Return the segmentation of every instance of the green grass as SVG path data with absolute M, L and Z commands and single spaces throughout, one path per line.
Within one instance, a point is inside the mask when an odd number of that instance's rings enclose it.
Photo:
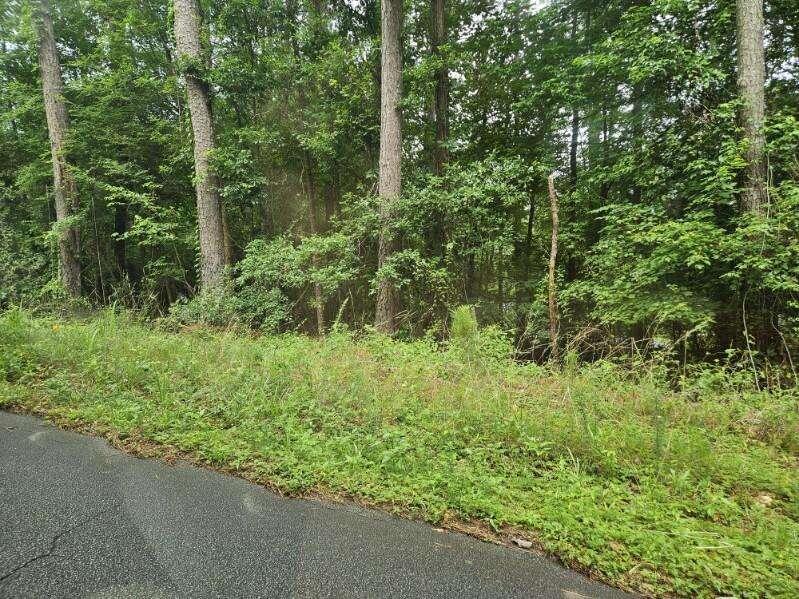
M 559 371 L 490 358 L 488 352 L 438 349 L 427 342 L 403 343 L 372 335 L 357 339 L 339 332 L 321 340 L 297 336 L 254 338 L 204 330 L 174 334 L 149 328 L 109 312 L 87 322 L 38 319 L 13 311 L 0 317 L 0 405 L 36 411 L 62 421 L 94 425 L 118 435 L 172 446 L 210 465 L 234 469 L 286 491 L 342 494 L 435 522 L 455 519 L 520 530 L 566 562 L 626 588 L 652 595 L 798 596 L 799 592 L 799 420 L 796 394 L 762 394 L 728 385 L 716 374 L 695 380 L 681 393 L 667 391 L 651 379 L 605 363 Z

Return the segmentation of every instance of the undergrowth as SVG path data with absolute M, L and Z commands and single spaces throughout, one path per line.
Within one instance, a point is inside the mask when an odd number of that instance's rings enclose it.
M 562 369 L 516 364 L 500 356 L 501 336 L 495 332 L 461 331 L 449 349 L 427 342 L 401 343 L 376 335 L 356 338 L 340 330 L 321 340 L 295 335 L 254 338 L 203 329 L 176 333 L 146 327 L 112 311 L 87 321 L 56 321 L 12 311 L 0 317 L 0 406 L 37 411 L 59 419 L 104 426 L 121 437 L 136 436 L 195 455 L 202 462 L 251 474 L 291 494 L 319 491 L 346 495 L 436 523 L 451 518 L 519 530 L 565 562 L 625 588 L 651 595 L 716 596 L 796 596 L 799 592 L 799 418 L 795 391 L 758 392 L 707 374 L 686 381 L 682 391 L 669 390 L 653 371 L 632 372 L 605 362 L 579 366 L 569 359 Z

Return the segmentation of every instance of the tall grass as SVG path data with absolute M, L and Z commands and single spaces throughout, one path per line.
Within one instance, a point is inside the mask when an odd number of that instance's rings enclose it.
M 0 405 L 36 410 L 57 418 L 100 425 L 120 435 L 134 435 L 189 452 L 208 464 L 234 468 L 289 492 L 319 491 L 346 495 L 435 522 L 457 519 L 481 521 L 496 529 L 514 528 L 566 561 L 622 586 L 649 594 L 795 596 L 799 591 L 799 432 L 795 393 L 769 394 L 694 379 L 682 393 L 670 390 L 651 373 L 634 373 L 607 362 L 585 365 L 568 360 L 562 370 L 501 359 L 501 335 L 471 331 L 447 349 L 426 341 L 402 343 L 379 336 L 354 337 L 340 330 L 321 340 L 294 335 L 254 338 L 204 330 L 175 334 L 142 326 L 111 312 L 82 323 L 29 318 L 17 312 L 0 317 Z

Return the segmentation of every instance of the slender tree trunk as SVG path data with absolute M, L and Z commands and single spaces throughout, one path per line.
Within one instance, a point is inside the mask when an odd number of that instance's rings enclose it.
M 431 113 L 435 133 L 432 151 L 432 165 L 434 174 L 440 177 L 443 173 L 444 167 L 449 161 L 449 152 L 446 145 L 449 135 L 449 72 L 440 46 L 446 43 L 447 30 L 446 25 L 446 0 L 431 0 L 430 8 L 431 12 L 431 49 L 433 57 L 440 63 L 435 72 L 435 91 Z M 446 242 L 445 219 L 443 214 L 437 212 L 432 218 L 432 223 L 430 237 L 430 245 L 431 253 L 436 253 L 442 257 L 446 255 Z
M 379 178 L 380 214 L 381 226 L 378 251 L 378 268 L 382 268 L 395 249 L 395 241 L 390 230 L 394 204 L 401 192 L 401 165 L 402 145 L 400 100 L 401 96 L 402 64 L 400 35 L 402 23 L 402 0 L 383 0 L 381 8 L 382 35 L 381 52 L 381 108 Z M 390 334 L 396 332 L 396 318 L 398 310 L 398 293 L 392 281 L 382 279 L 379 283 L 376 305 L 375 326 L 377 330 Z
M 742 196 L 742 206 L 744 210 L 755 213 L 761 213 L 765 208 L 767 201 L 765 186 L 765 168 L 764 157 L 765 139 L 763 129 L 765 113 L 764 83 L 765 78 L 763 0 L 737 0 L 737 56 L 738 74 L 737 81 L 739 93 L 743 102 L 741 117 L 743 129 L 748 142 L 746 153 L 745 185 Z
M 266 238 L 271 237 L 274 233 L 274 229 L 275 229 L 273 220 L 272 199 L 267 186 L 263 185 L 261 189 L 260 202 L 260 213 L 261 221 L 260 225 L 261 235 Z
M 497 275 L 497 287 L 499 311 L 500 317 L 504 320 L 505 292 L 504 269 L 504 261 L 501 251 L 497 257 L 496 271 Z
M 523 266 L 524 280 L 525 284 L 530 280 L 531 260 L 533 244 L 533 234 L 535 214 L 535 195 L 531 190 L 529 193 L 529 203 L 527 223 L 524 251 L 524 268 Z
M 441 50 L 441 45 L 446 43 L 446 9 L 445 0 L 432 0 L 431 6 L 432 26 L 431 36 L 432 42 L 432 51 L 437 60 L 442 61 L 435 74 L 436 81 L 435 96 L 435 129 L 434 171 L 437 175 L 441 174 L 444 166 L 449 159 L 449 155 L 446 146 L 449 133 L 448 113 L 449 109 L 449 72 L 444 60 Z
M 337 171 L 337 167 L 334 166 L 334 180 L 325 184 L 324 191 L 324 208 L 325 220 L 324 225 L 325 230 L 328 230 L 331 222 L 337 213 L 338 207 L 338 179 L 339 175 Z
M 69 118 L 63 94 L 63 83 L 60 64 L 54 34 L 49 2 L 45 0 L 40 1 L 38 57 L 42 83 L 45 110 L 51 147 L 56 215 L 56 221 L 62 225 L 58 238 L 60 275 L 62 283 L 69 296 L 78 298 L 81 294 L 81 268 L 79 260 L 80 245 L 79 230 L 73 225 L 64 227 L 62 223 L 77 211 L 77 191 L 74 179 L 71 175 L 64 154 L 64 143 L 69 127 Z
M 611 126 L 609 122 L 610 115 L 606 104 L 602 109 L 602 126 L 601 141 L 602 163 L 605 169 L 609 168 L 610 162 L 610 130 Z M 601 185 L 599 194 L 602 201 L 602 205 L 605 206 L 609 197 L 610 187 L 610 183 L 605 179 Z
M 552 359 L 557 359 L 559 355 L 558 335 L 559 329 L 559 319 L 557 301 L 556 265 L 558 246 L 558 230 L 559 226 L 558 209 L 558 200 L 554 182 L 554 174 L 550 174 L 548 178 L 548 188 L 550 200 L 552 225 L 551 246 L 548 275 L 549 332 L 550 340 L 550 355 Z
M 235 261 L 235 250 L 232 235 L 229 228 L 229 223 L 227 211 L 224 201 L 223 202 L 220 197 L 220 207 L 222 219 L 224 247 L 224 260 L 226 265 L 232 265 Z
M 470 253 L 469 253 L 466 264 L 465 283 L 465 303 L 469 304 L 478 302 L 477 301 L 480 289 L 478 281 L 477 262 L 475 257 L 474 248 L 469 248 Z
M 572 187 L 576 186 L 577 180 L 577 170 L 578 166 L 577 162 L 579 131 L 579 112 L 576 104 L 572 106 L 571 125 L 571 136 L 569 153 L 570 175 Z M 572 16 L 571 37 L 572 44 L 577 48 L 577 36 L 579 12 L 575 9 Z
M 218 180 L 209 163 L 209 153 L 214 149 L 214 136 L 210 102 L 207 86 L 197 72 L 206 64 L 202 57 L 200 41 L 199 11 L 195 0 L 174 0 L 174 25 L 178 60 L 184 63 L 188 102 L 194 137 L 194 153 L 197 207 L 200 253 L 200 281 L 202 289 L 209 289 L 222 283 L 226 264 L 223 214 L 218 188 Z
M 308 213 L 309 233 L 313 236 L 317 235 L 319 231 L 317 211 L 319 200 L 319 191 L 315 175 L 316 164 L 309 150 L 303 150 L 303 170 L 301 185 L 305 185 L 308 202 Z M 313 282 L 314 308 L 316 316 L 317 332 L 320 336 L 324 334 L 325 328 L 325 303 L 321 285 L 317 282 Z M 316 39 L 321 32 L 319 18 L 322 14 L 323 7 L 320 0 L 312 0 L 310 18 L 314 19 L 314 27 L 311 34 Z M 294 56 L 298 64 L 303 60 L 295 31 L 291 37 L 291 44 Z M 298 89 L 298 101 L 300 109 L 305 110 L 308 104 L 304 88 L 301 85 Z M 297 20 L 297 5 L 293 2 L 287 2 L 287 9 L 293 19 Z M 311 262 L 314 270 L 318 270 L 320 263 L 318 254 L 314 253 L 311 257 Z
M 120 203 L 115 206 L 114 213 L 114 230 L 115 236 L 113 242 L 114 253 L 117 269 L 118 280 L 123 280 L 126 276 L 131 278 L 128 269 L 127 250 L 126 241 L 124 237 L 128 230 L 129 211 L 127 203 Z
M 643 160 L 642 153 L 644 149 L 643 139 L 644 137 L 644 119 L 643 102 L 645 95 L 645 91 L 642 83 L 637 83 L 633 85 L 632 99 L 632 107 L 630 117 L 632 121 L 631 126 L 631 137 L 630 148 L 635 156 Z M 640 203 L 642 198 L 642 187 L 636 182 L 633 187 L 632 192 L 632 199 L 634 203 Z
M 578 152 L 579 128 L 579 114 L 578 110 L 575 106 L 572 110 L 571 129 L 570 152 L 570 177 L 572 185 L 576 187 L 577 179 L 578 162 L 577 158 Z
M 15 139 L 19 138 L 19 134 L 17 121 L 15 118 L 11 118 L 10 123 Z M 3 56 L 7 54 L 7 43 L 5 39 L 0 42 L 0 52 Z M 4 107 L 7 110 L 8 114 L 13 114 L 14 110 L 14 103 L 9 101 Z
M 318 188 L 314 177 L 313 166 L 313 159 L 306 150 L 304 159 L 305 165 L 305 176 L 307 184 L 307 191 L 309 206 L 309 223 L 310 235 L 315 236 L 319 231 L 317 217 L 318 195 Z M 317 323 L 317 331 L 320 336 L 324 334 L 325 330 L 325 303 L 321 285 L 317 282 L 313 282 L 314 300 L 314 305 Z M 318 255 L 315 253 L 311 257 L 312 267 L 317 270 L 320 264 Z

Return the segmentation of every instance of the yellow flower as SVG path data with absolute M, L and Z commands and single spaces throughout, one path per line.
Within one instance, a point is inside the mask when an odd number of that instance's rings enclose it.
M 61 329 L 61 325 L 57 324 L 53 324 L 52 326 L 52 330 L 56 332 L 57 332 Z

